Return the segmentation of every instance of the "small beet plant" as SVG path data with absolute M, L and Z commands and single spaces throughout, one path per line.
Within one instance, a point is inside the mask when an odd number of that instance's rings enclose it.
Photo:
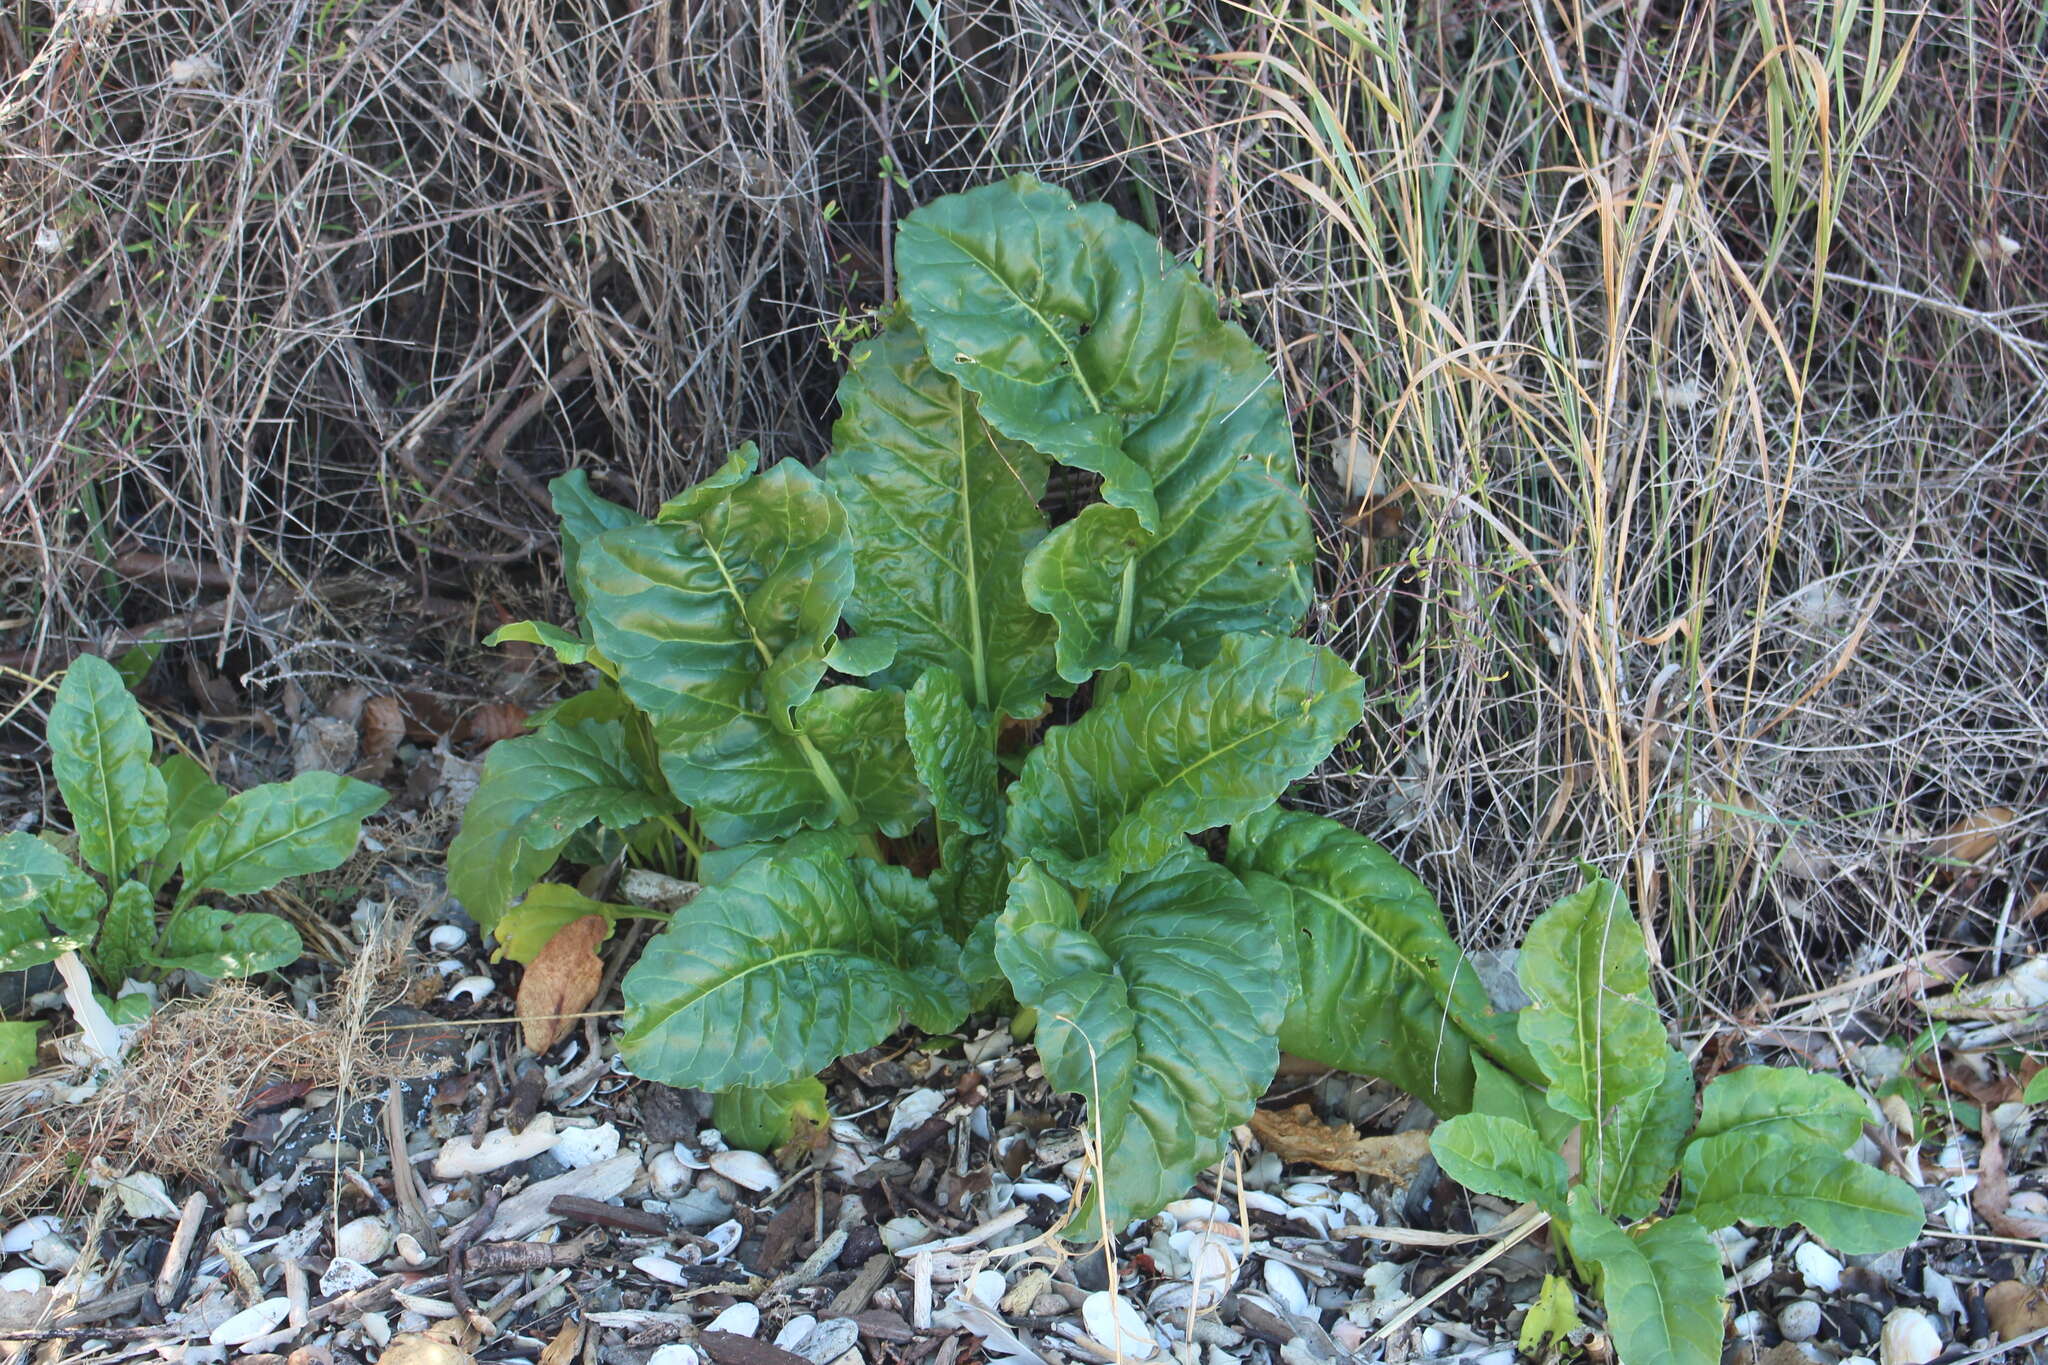
M 1311 772 L 1362 716 L 1362 682 L 1330 651 L 1293 637 L 1308 608 L 1314 549 L 1285 409 L 1269 361 L 1157 241 L 1100 206 L 1024 178 L 936 201 L 906 218 L 896 247 L 903 305 L 852 357 L 831 453 L 816 473 L 788 460 L 761 471 L 751 446 L 647 518 L 594 496 L 580 473 L 554 484 L 578 631 L 523 622 L 494 636 L 543 643 L 601 680 L 543 717 L 535 734 L 495 745 L 450 857 L 450 888 L 502 940 L 524 917 L 619 912 L 538 879 L 559 861 L 672 861 L 685 843 L 707 888 L 653 939 L 625 977 L 625 1056 L 641 1076 L 717 1092 L 785 1087 L 909 1023 L 932 1033 L 956 1028 L 974 1004 L 1006 996 L 1036 1012 L 1038 1050 L 1051 1081 L 1090 1100 L 1109 1216 L 1142 1214 L 1178 1195 L 1218 1154 L 1272 1077 L 1281 1045 L 1336 1064 L 1391 1074 L 1451 1108 L 1470 1102 L 1472 1033 L 1526 1072 L 1528 1060 L 1462 964 L 1427 893 L 1380 849 L 1328 820 L 1271 808 L 1288 783 Z M 1228 863 L 1213 859 L 1189 836 L 1229 825 Z
M 1432 1150 L 1445 1172 L 1470 1189 L 1529 1203 L 1547 1211 L 1574 1261 L 1591 1273 L 1603 1297 L 1621 1365 L 1712 1365 L 1721 1358 L 1724 1308 L 1719 1250 L 1710 1231 L 1740 1221 L 1772 1226 L 1801 1224 L 1844 1253 L 1867 1254 L 1903 1247 L 1918 1238 L 1924 1218 L 1920 1198 L 1908 1184 L 1846 1155 L 1869 1117 L 1865 1101 L 1839 1080 L 1791 1068 L 1749 1066 L 1715 1077 L 1697 1097 L 1686 1057 L 1670 1045 L 1651 993 L 1644 939 L 1618 887 L 1598 879 L 1538 917 L 1520 955 L 1519 974 L 1533 1003 L 1519 1014 L 1519 1033 L 1547 1084 L 1534 1089 L 1480 1060 L 1472 1111 L 1443 1122 L 1432 1135 Z
M 153 764 L 151 731 L 113 665 L 85 655 L 70 665 L 51 705 L 48 733 L 52 767 L 73 827 L 75 850 L 19 830 L 0 837 L 0 972 L 55 962 L 65 969 L 82 960 L 111 994 L 131 978 L 181 969 L 206 977 L 246 976 L 288 965 L 302 953 L 298 932 L 278 915 L 222 909 L 209 902 L 261 893 L 294 876 L 332 869 L 355 851 L 363 819 L 383 805 L 387 794 L 367 783 L 320 771 L 231 795 L 191 759 L 177 753 Z

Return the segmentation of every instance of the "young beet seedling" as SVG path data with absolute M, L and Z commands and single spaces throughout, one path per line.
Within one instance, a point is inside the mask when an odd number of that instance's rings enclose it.
M 1691 1066 L 1669 1042 L 1652 997 L 1644 939 L 1619 888 L 1603 878 L 1557 904 L 1534 922 L 1522 951 L 1519 974 L 1533 1004 L 1519 1015 L 1519 1032 L 1548 1086 L 1539 1092 L 1479 1060 L 1473 1112 L 1448 1119 L 1432 1134 L 1431 1149 L 1446 1172 L 1469 1189 L 1535 1205 L 1549 1213 L 1573 1259 L 1593 1276 L 1622 1365 L 1714 1365 L 1721 1357 L 1724 1308 L 1720 1256 L 1710 1231 L 1742 1221 L 1780 1227 L 1800 1223 L 1841 1252 L 1863 1255 L 1906 1246 L 1920 1235 L 1924 1213 L 1919 1197 L 1907 1183 L 1847 1156 L 1869 1113 L 1864 1101 L 1840 1080 L 1790 1068 L 1750 1066 L 1714 1078 L 1696 1100 Z M 1563 1155 L 1576 1128 L 1580 1161 L 1574 1172 Z M 1666 1215 L 1658 1217 L 1675 1174 L 1680 1188 Z
M 75 831 L 77 862 L 55 842 L 17 831 L 0 838 L 0 972 L 55 962 L 66 975 L 68 996 L 95 1050 L 110 1057 L 118 1048 L 85 981 L 86 964 L 111 996 L 134 975 L 180 969 L 211 977 L 246 976 L 288 965 L 303 950 L 296 929 L 274 914 L 218 910 L 202 900 L 256 894 L 294 876 L 335 868 L 355 849 L 363 819 L 384 804 L 388 794 L 370 784 L 320 771 L 230 796 L 197 763 L 179 754 L 153 765 L 149 726 L 112 665 L 94 656 L 81 656 L 68 669 L 51 708 L 48 733 L 55 776 Z M 168 919 L 158 926 L 158 896 L 176 880 Z

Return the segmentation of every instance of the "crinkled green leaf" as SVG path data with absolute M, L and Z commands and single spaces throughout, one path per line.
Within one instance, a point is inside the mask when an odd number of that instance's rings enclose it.
M 1535 1129 L 1509 1118 L 1474 1113 L 1457 1116 L 1442 1122 L 1430 1136 L 1430 1150 L 1446 1173 L 1468 1189 L 1542 1207 L 1553 1214 L 1562 1215 L 1569 1176 L 1562 1156 Z
M 1843 1254 L 1866 1255 L 1897 1249 L 1918 1240 L 1924 1224 L 1924 1208 L 1918 1194 L 1902 1180 L 1818 1144 L 1738 1130 L 1687 1144 L 1683 1159 L 1684 1208 L 1707 1227 L 1728 1226 L 1740 1220 L 1780 1227 L 1801 1224 Z
M 243 977 L 277 969 L 296 961 L 303 951 L 300 938 L 293 926 L 278 916 L 265 913 L 237 913 L 196 905 L 179 910 L 166 925 L 161 942 L 147 955 L 149 963 L 166 970 L 182 969 L 211 978 Z
M 906 733 L 918 773 L 930 796 L 938 820 L 966 834 L 986 834 L 998 827 L 1001 815 L 995 747 L 995 729 L 989 716 L 972 711 L 959 675 L 942 668 L 928 669 L 905 696 Z
M 112 665 L 94 655 L 82 655 L 69 666 L 51 707 L 47 732 L 52 767 L 77 834 L 81 859 L 110 879 L 122 878 L 162 847 L 167 836 L 165 779 L 150 763 L 152 739 L 141 710 Z
M 77 947 L 90 944 L 100 925 L 108 894 L 96 880 L 53 846 L 25 832 L 16 831 L 0 836 L 0 962 L 13 962 L 16 957 L 34 957 L 36 962 L 20 961 L 8 970 L 50 960 L 68 948 L 58 947 L 44 958 L 45 944 L 62 943 Z M 45 925 L 55 928 L 55 935 L 48 934 Z
M 1022 580 L 1026 558 L 1047 532 L 1038 503 L 1046 488 L 1046 462 L 1035 450 L 990 431 L 969 395 L 952 377 L 933 367 L 915 327 L 900 313 L 880 335 L 858 347 L 838 393 L 842 414 L 833 430 L 835 452 L 821 468 L 845 509 L 854 545 L 856 587 L 845 608 L 848 621 L 863 635 L 897 643 L 899 682 L 909 683 L 920 667 L 950 670 L 959 676 L 972 707 L 1022 717 L 1036 712 L 1049 690 L 1063 690 L 1053 665 L 1054 623 L 1027 603 Z
M 37 1037 L 42 1027 L 40 1021 L 0 1021 L 0 1084 L 10 1084 L 26 1079 L 34 1070 L 37 1058 Z
M 1590 1191 L 1579 1186 L 1569 1199 L 1569 1241 L 1576 1255 L 1598 1266 L 1608 1329 L 1622 1365 L 1719 1365 L 1725 1308 L 1719 1252 L 1706 1227 L 1691 1217 L 1679 1216 L 1638 1225 L 1624 1232 L 1596 1208 Z
M 640 771 L 629 761 L 623 726 L 616 722 L 592 721 L 579 724 L 551 725 L 534 734 L 500 741 L 489 749 L 480 783 L 464 812 L 462 826 L 448 850 L 448 889 L 481 926 L 492 929 L 513 901 L 552 865 L 571 835 L 593 821 L 618 831 L 678 808 L 652 775 Z
M 852 677 L 867 678 L 889 668 L 897 656 L 898 646 L 894 638 L 881 636 L 864 636 L 834 640 L 823 661 L 828 669 Z
M 1619 887 L 1602 877 L 1555 904 L 1532 924 L 1519 959 L 1519 975 L 1533 1003 L 1520 1014 L 1520 1036 L 1551 1081 L 1550 1104 L 1576 1119 L 1602 1121 L 1632 1096 L 1655 1089 L 1664 1078 L 1668 1039 L 1649 992 L 1648 963 L 1641 932 Z
M 1243 819 L 1273 802 L 1287 783 L 1309 773 L 1360 719 L 1363 684 L 1333 653 L 1308 641 L 1235 635 L 1225 640 L 1218 658 L 1200 670 L 1171 666 L 1135 671 L 1125 689 L 1097 703 L 1075 723 L 1051 731 L 1010 789 L 1006 841 L 1013 852 L 1039 861 L 1073 885 L 1105 887 L 1169 854 L 1186 834 Z
M 179 895 L 181 903 L 204 891 L 247 896 L 267 889 L 290 877 L 328 870 L 341 864 L 356 850 L 363 819 L 386 804 L 389 795 L 377 786 L 329 772 L 311 771 L 284 783 L 263 785 L 229 797 L 215 817 L 198 827 L 181 857 L 184 880 Z
M 484 638 L 483 645 L 493 647 L 512 642 L 527 643 L 549 649 L 564 666 L 589 664 L 609 676 L 615 675 L 615 667 L 592 645 L 574 633 L 544 621 L 526 620 L 503 625 Z
M 101 980 L 111 989 L 118 988 L 123 981 L 147 963 L 156 943 L 156 922 L 153 896 L 144 884 L 130 880 L 120 884 L 113 893 L 104 922 L 93 946 L 92 962 Z
M 795 712 L 798 734 L 787 733 L 758 718 L 743 718 L 690 747 L 670 742 L 666 725 L 656 732 L 663 742 L 662 767 L 671 788 L 690 804 L 707 837 L 727 845 L 781 838 L 803 827 L 839 826 L 855 831 L 879 830 L 894 837 L 904 835 L 923 817 L 925 802 L 904 728 L 903 693 L 839 685 L 811 695 Z
M 1252 901 L 1236 878 L 1182 842 L 1170 855 L 1094 898 L 1084 909 L 1041 866 L 1020 864 L 996 932 L 995 953 L 1021 1004 L 1038 1011 L 1037 1045 L 1051 1084 L 1090 1098 L 1090 1124 L 1103 1134 L 1102 1193 L 1112 1227 L 1155 1210 L 1182 1193 L 1222 1151 L 1230 1129 L 1246 1120 L 1278 1063 L 1277 1031 L 1287 1003 L 1281 952 L 1270 914 Z
M 167 792 L 167 838 L 150 864 L 145 882 L 153 892 L 161 888 L 175 869 L 195 830 L 215 818 L 230 798 L 227 789 L 213 781 L 206 768 L 184 754 L 171 754 L 159 766 Z
M 910 1023 L 930 1035 L 956 1029 L 971 1007 L 971 994 L 961 971 L 961 949 L 946 931 L 932 885 L 908 869 L 859 858 L 852 865 L 871 917 L 873 940 L 882 958 L 899 965 L 919 984 L 908 1005 Z
M 618 919 L 647 915 L 633 907 L 600 902 L 581 894 L 572 887 L 559 883 L 538 883 L 529 888 L 524 897 L 501 916 L 492 930 L 499 944 L 492 956 L 493 963 L 507 958 L 529 966 L 556 933 L 569 924 L 594 914 L 608 921 L 604 939 L 609 939 Z
M 1852 1146 L 1871 1117 L 1867 1104 L 1856 1092 L 1837 1078 L 1794 1068 L 1748 1066 L 1716 1076 L 1702 1091 L 1701 1113 L 1692 1135 L 1697 1140 L 1738 1133 L 1754 1140 L 1778 1139 L 1810 1142 L 1839 1153 Z
M 893 960 L 890 954 L 915 936 L 903 932 L 901 904 L 873 905 L 848 841 L 836 833 L 802 835 L 744 865 L 729 881 L 701 892 L 650 942 L 625 978 L 626 1029 L 621 1048 L 636 1074 L 668 1084 L 717 1091 L 740 1085 L 767 1087 L 814 1073 L 840 1056 L 874 1046 L 912 1015 L 928 1018 L 943 1011 L 921 962 Z
M 972 390 L 990 427 L 1061 462 L 1101 474 L 1104 502 L 1059 528 L 1034 551 L 1026 582 L 1030 602 L 1059 621 L 1058 670 L 1073 683 L 1128 656 L 1153 663 L 1179 649 L 1189 663 L 1205 663 L 1216 636 L 1246 630 L 1290 633 L 1307 609 L 1312 546 L 1284 402 L 1270 362 L 1239 328 L 1219 318 L 1216 297 L 1152 238 L 1102 204 L 1079 206 L 1063 191 L 1023 177 L 937 200 L 905 218 L 896 255 L 902 290 L 934 364 Z
M 1473 1066 L 1468 1035 L 1471 1023 L 1492 1016 L 1491 1003 L 1477 976 L 1451 937 L 1433 896 L 1386 849 L 1321 815 L 1272 807 L 1241 820 L 1230 832 L 1228 863 L 1261 896 L 1281 897 L 1291 906 L 1299 984 L 1280 1035 L 1284 1050 L 1334 1067 L 1388 1079 L 1444 1115 L 1472 1108 Z
M 765 1152 L 779 1148 L 793 1136 L 795 1122 L 799 1117 L 819 1126 L 830 1122 L 826 1089 L 816 1077 L 805 1076 L 778 1086 L 764 1088 L 736 1087 L 719 1093 L 713 1099 L 711 1122 L 728 1143 L 736 1148 Z
M 1666 1047 L 1663 1077 L 1654 1089 L 1637 1093 L 1620 1104 L 1609 1121 L 1589 1127 L 1584 1140 L 1585 1168 L 1602 1208 L 1622 1221 L 1631 1221 L 1655 1211 L 1678 1165 L 1680 1152 L 1693 1123 L 1695 1090 L 1691 1067 L 1683 1052 Z
M 801 701 L 822 674 L 823 661 L 851 583 L 852 563 L 843 514 L 828 489 L 798 463 L 785 460 L 757 477 L 699 485 L 664 511 L 663 521 L 609 530 L 581 546 L 576 567 L 592 639 L 618 669 L 620 686 L 631 701 L 662 725 L 669 747 L 681 750 L 737 721 L 754 720 L 788 730 L 786 707 Z M 771 673 L 791 679 L 781 690 L 782 716 L 767 693 Z

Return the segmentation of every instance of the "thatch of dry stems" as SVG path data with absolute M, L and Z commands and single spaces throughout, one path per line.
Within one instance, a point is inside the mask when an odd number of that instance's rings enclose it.
M 2007 940 L 2048 819 L 2048 532 L 2044 532 L 2048 84 L 2031 7 L 2009 0 L 1950 16 L 1845 5 L 1705 6 L 1195 4 L 1163 10 L 1021 1 L 937 6 L 647 3 L 93 4 L 2 20 L 6 449 L 4 537 L 14 657 L 42 668 L 156 617 L 259 663 L 307 626 L 295 589 L 354 571 L 419 578 L 542 553 L 541 481 L 581 463 L 614 495 L 651 502 L 742 438 L 805 459 L 825 449 L 841 327 L 890 295 L 889 231 L 909 205 L 1021 168 L 1114 202 L 1191 257 L 1280 362 L 1327 514 L 1319 630 L 1371 679 L 1369 725 L 1307 797 L 1395 845 L 1479 940 L 1512 932 L 1587 859 L 1622 877 L 1698 1004 L 1812 985 L 1808 955 Z M 2000 892 L 1923 918 L 1922 835 L 1986 806 L 2012 807 Z

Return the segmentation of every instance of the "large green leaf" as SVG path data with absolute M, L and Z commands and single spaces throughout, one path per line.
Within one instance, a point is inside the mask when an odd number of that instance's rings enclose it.
M 1009 884 L 1009 856 L 997 836 L 954 833 L 946 835 L 940 844 L 941 864 L 930 880 L 938 901 L 942 921 L 967 950 L 962 969 L 968 980 L 977 985 L 1001 979 L 993 958 L 993 917 L 1002 911 Z
M 1155 863 L 1175 848 L 1183 835 L 1243 819 L 1271 804 L 1289 782 L 1309 773 L 1361 717 L 1363 684 L 1332 652 L 1304 640 L 1235 635 L 1224 640 L 1219 656 L 1201 670 L 1170 666 L 1135 671 L 1124 689 L 1098 702 L 1076 723 L 1053 730 L 1029 759 L 1011 791 L 1006 840 L 1013 853 L 1037 859 L 1071 885 L 1108 887 L 1126 873 Z
M 303 951 L 300 937 L 291 924 L 277 916 L 264 913 L 237 913 L 196 905 L 177 910 L 165 927 L 161 941 L 146 957 L 151 964 L 167 970 L 182 969 L 210 978 L 243 977 L 277 969 L 296 961 Z
M 845 618 L 858 632 L 895 641 L 898 681 L 909 682 L 921 667 L 957 673 L 974 708 L 1018 716 L 1033 715 L 1059 681 L 1053 667 L 1053 621 L 1026 602 L 1022 580 L 1026 556 L 1046 536 L 1046 520 L 1037 505 L 1045 490 L 1046 464 L 1037 451 L 991 432 L 958 382 L 932 366 L 916 329 L 900 313 L 880 336 L 858 348 L 839 390 L 841 415 L 833 430 L 835 452 L 821 468 L 843 506 L 853 541 L 856 583 Z
M 81 859 L 110 879 L 120 879 L 161 848 L 167 835 L 165 778 L 150 764 L 152 738 L 140 708 L 111 664 L 93 655 L 82 655 L 69 666 L 51 707 L 47 732 L 53 770 L 76 829 Z
M 761 717 L 743 717 L 695 744 L 672 739 L 666 723 L 656 729 L 662 743 L 661 766 L 671 788 L 689 803 L 707 838 L 726 845 L 781 838 L 801 828 L 834 825 L 857 832 L 879 830 L 894 837 L 906 834 L 924 814 L 925 804 L 905 730 L 903 693 L 839 685 L 811 695 L 795 709 L 797 733 L 781 730 Z
M 1536 1131 L 1547 1148 L 1561 1152 L 1576 1122 L 1548 1104 L 1540 1091 L 1489 1061 L 1485 1056 L 1475 1054 L 1472 1059 L 1475 1074 L 1472 1113 L 1508 1119 Z
M 43 1026 L 38 1020 L 22 1021 L 0 1021 L 0 1084 L 11 1084 L 25 1079 L 34 1069 L 37 1056 L 37 1036 Z
M 1655 1088 L 1634 1094 L 1620 1104 L 1607 1122 L 1591 1126 L 1584 1143 L 1587 1175 L 1603 1209 L 1623 1221 L 1631 1221 L 1655 1211 L 1678 1165 L 1679 1155 L 1693 1121 L 1694 1083 L 1690 1064 L 1682 1051 L 1666 1048 L 1663 1077 Z
M 764 1088 L 737 1087 L 720 1092 L 713 1100 L 711 1123 L 731 1146 L 757 1151 L 772 1151 L 790 1140 L 798 1117 L 821 1126 L 831 1121 L 825 1087 L 816 1077 L 807 1076 L 776 1086 Z
M 1182 1193 L 1221 1153 L 1230 1129 L 1246 1120 L 1278 1063 L 1276 1037 L 1288 995 L 1273 917 L 1252 901 L 1236 878 L 1182 842 L 1170 855 L 1083 907 L 1041 867 L 1020 863 L 995 936 L 995 953 L 1020 1003 L 1038 1010 L 1037 1045 L 1050 1083 L 1091 1099 L 1091 1124 L 1103 1137 L 1101 1188 L 1111 1223 L 1150 1213 Z
M 54 961 L 64 953 L 84 947 L 87 940 L 59 933 L 53 933 L 43 915 L 34 908 L 0 909 L 0 971 L 16 971 Z
M 486 930 L 494 926 L 515 898 L 549 868 L 571 836 L 593 820 L 617 831 L 678 808 L 673 798 L 629 761 L 623 726 L 615 721 L 550 725 L 535 734 L 500 741 L 489 749 L 480 784 L 465 810 L 462 825 L 448 851 L 448 889 Z
M 1271 806 L 1232 826 L 1228 863 L 1259 895 L 1282 898 L 1291 906 L 1300 981 L 1279 1038 L 1285 1050 L 1330 1066 L 1386 1078 L 1446 1116 L 1472 1108 L 1473 1074 L 1469 1036 L 1472 1025 L 1493 1015 L 1491 1003 L 1477 976 L 1451 937 L 1432 894 L 1386 850 L 1352 830 L 1321 816 Z
M 1598 1266 L 1608 1328 L 1621 1365 L 1719 1365 L 1725 1310 L 1719 1252 L 1706 1227 L 1692 1217 L 1680 1216 L 1638 1225 L 1624 1232 L 1596 1208 L 1590 1191 L 1579 1186 L 1570 1195 L 1568 1237 L 1574 1253 Z
M 1562 1155 L 1532 1128 L 1512 1119 L 1474 1113 L 1456 1116 L 1440 1124 L 1431 1135 L 1430 1148 L 1442 1169 L 1460 1184 L 1473 1191 L 1537 1205 L 1557 1215 L 1564 1213 L 1568 1174 Z
M 960 676 L 941 667 L 926 671 L 905 696 L 905 728 L 919 777 L 930 794 L 934 811 L 941 822 L 967 834 L 987 834 L 999 827 L 1001 815 L 994 727 L 986 714 L 978 715 L 970 708 Z
M 1695 1140 L 1737 1133 L 1754 1140 L 1779 1139 L 1812 1142 L 1839 1154 L 1854 1143 L 1871 1117 L 1866 1102 L 1841 1080 L 1795 1068 L 1748 1066 L 1716 1076 L 1703 1090 L 1700 1118 L 1692 1133 Z
M 1817 1144 L 1733 1131 L 1688 1144 L 1683 1159 L 1684 1206 L 1705 1227 L 1728 1226 L 1740 1220 L 1780 1227 L 1800 1223 L 1843 1254 L 1866 1255 L 1897 1249 L 1918 1240 L 1924 1223 L 1924 1208 L 1917 1193 L 1900 1179 Z
M 637 512 L 598 496 L 589 486 L 587 473 L 581 469 L 569 471 L 549 484 L 553 505 L 562 525 L 562 562 L 564 578 L 576 603 L 579 614 L 587 617 L 590 610 L 584 596 L 577 568 L 582 548 L 607 531 L 645 524 L 646 519 Z
M 1307 608 L 1312 547 L 1283 399 L 1269 361 L 1238 327 L 1220 320 L 1215 296 L 1143 231 L 1102 205 L 1079 206 L 1062 190 L 1023 177 L 934 201 L 904 219 L 895 256 L 904 297 L 923 332 L 931 361 L 977 395 L 982 416 L 996 430 L 1061 462 L 1101 474 L 1104 505 L 1086 509 L 1036 548 L 1026 582 L 1031 603 L 1059 621 L 1058 667 L 1072 683 L 1127 656 L 1152 663 L 1179 650 L 1190 663 L 1206 662 L 1216 636 L 1239 630 L 1292 631 Z
M 1529 932 L 1519 959 L 1519 975 L 1533 1003 L 1520 1014 L 1520 1035 L 1553 1084 L 1548 1094 L 1551 1105 L 1579 1120 L 1603 1121 L 1631 1097 L 1654 1089 L 1664 1080 L 1668 1041 L 1649 991 L 1648 962 L 1641 933 L 1618 886 L 1601 877 L 1539 915 Z
M 196 829 L 181 858 L 184 880 L 178 897 L 181 905 L 203 891 L 242 896 L 263 891 L 290 877 L 328 870 L 343 863 L 357 847 L 363 819 L 387 803 L 388 793 L 371 784 L 329 772 L 312 771 L 280 784 L 267 784 L 229 797 L 216 816 Z
M 217 784 L 200 764 L 183 754 L 171 754 L 159 766 L 167 791 L 167 838 L 150 865 L 145 882 L 153 892 L 161 888 L 175 869 L 194 831 L 218 815 L 229 799 L 228 789 Z
M 144 884 L 131 880 L 120 884 L 113 892 L 104 922 L 93 946 L 92 962 L 102 981 L 110 990 L 118 988 L 125 979 L 148 962 L 156 941 L 154 898 Z
M 893 896 L 877 906 L 847 838 L 834 834 L 806 833 L 742 866 L 727 882 L 705 890 L 678 911 L 626 974 L 624 1054 L 637 1075 L 666 1083 L 717 1091 L 734 1086 L 772 1087 L 814 1073 L 842 1055 L 874 1046 L 910 1016 L 931 1023 L 964 996 L 964 988 L 934 1000 L 932 963 L 894 957 L 908 945 L 933 942 L 902 922 L 906 906 Z
M 618 668 L 620 685 L 630 701 L 661 723 L 669 745 L 683 749 L 738 720 L 763 720 L 788 731 L 788 708 L 803 700 L 822 675 L 824 658 L 852 581 L 852 562 L 843 513 L 826 487 L 799 464 L 788 460 L 753 478 L 740 478 L 756 458 L 750 446 L 734 456 L 723 474 L 693 488 L 664 511 L 664 520 L 606 531 L 581 546 L 576 565 L 592 640 Z

